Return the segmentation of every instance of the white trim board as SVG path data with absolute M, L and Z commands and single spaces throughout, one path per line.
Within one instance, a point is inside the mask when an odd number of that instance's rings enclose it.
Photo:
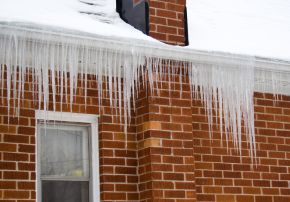
M 79 113 L 63 112 L 57 112 L 51 111 L 37 110 L 36 113 L 36 119 L 40 119 L 56 121 L 76 122 L 80 123 L 84 123 L 97 124 L 98 119 L 98 115 L 86 114 Z

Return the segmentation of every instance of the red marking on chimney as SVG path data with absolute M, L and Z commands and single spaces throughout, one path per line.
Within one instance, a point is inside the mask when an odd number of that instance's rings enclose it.
M 131 0 L 133 1 L 133 5 L 134 7 L 138 5 L 144 1 L 146 0 Z

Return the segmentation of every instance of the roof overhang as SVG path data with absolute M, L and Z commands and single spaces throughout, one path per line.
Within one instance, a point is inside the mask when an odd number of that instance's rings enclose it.
M 114 51 L 121 51 L 126 52 L 129 54 L 138 54 L 159 58 L 187 62 L 192 62 L 197 64 L 216 65 L 216 64 L 233 68 L 237 66 L 249 65 L 250 64 L 254 66 L 255 78 L 255 91 L 269 93 L 290 95 L 290 61 L 268 58 L 219 52 L 214 52 L 195 50 L 189 48 L 169 45 L 167 45 L 157 41 L 144 41 L 139 39 L 112 37 L 85 33 L 83 32 L 59 28 L 29 24 L 29 25 L 21 23 L 0 23 L 0 37 L 9 37 L 20 38 L 25 37 L 32 41 L 39 41 L 39 43 L 48 42 L 57 44 L 62 43 L 76 45 L 84 44 L 94 49 L 104 49 Z

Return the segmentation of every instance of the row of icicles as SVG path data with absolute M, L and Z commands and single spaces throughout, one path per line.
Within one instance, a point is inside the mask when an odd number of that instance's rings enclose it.
M 201 64 L 194 61 L 179 61 L 166 59 L 140 52 L 133 51 L 129 52 L 121 49 L 95 48 L 89 43 L 80 41 L 72 44 L 63 42 L 57 43 L 49 41 L 33 40 L 22 37 L 3 35 L 0 39 L 0 61 L 1 65 L 0 74 L 0 95 L 7 98 L 8 114 L 11 107 L 19 109 L 20 101 L 24 99 L 25 82 L 29 81 L 33 84 L 29 89 L 34 96 L 33 98 L 40 108 L 43 102 L 43 110 L 49 110 L 49 103 L 52 103 L 52 110 L 56 110 L 56 104 L 58 100 L 60 104 L 69 102 L 70 108 L 72 108 L 78 90 L 83 89 L 85 100 L 87 101 L 88 75 L 93 75 L 97 85 L 99 106 L 102 106 L 103 89 L 104 85 L 109 98 L 111 107 L 124 123 L 125 131 L 131 117 L 131 110 L 135 108 L 134 100 L 136 100 L 141 86 L 145 86 L 147 80 L 152 94 L 154 88 L 158 88 L 157 82 L 161 82 L 166 75 L 174 83 L 174 78 L 179 77 L 180 87 L 183 76 L 188 76 L 193 98 L 202 99 L 207 113 L 210 133 L 212 137 L 212 127 L 216 121 L 220 126 L 220 133 L 224 135 L 226 141 L 232 140 L 241 153 L 242 145 L 242 134 L 245 133 L 249 144 L 251 158 L 255 156 L 254 113 L 253 107 L 254 79 L 254 69 L 252 63 L 232 66 L 226 66 L 218 64 Z M 10 99 L 17 101 L 10 106 Z M 3 91 L 7 87 L 7 94 Z M 179 72 L 180 67 L 184 70 Z

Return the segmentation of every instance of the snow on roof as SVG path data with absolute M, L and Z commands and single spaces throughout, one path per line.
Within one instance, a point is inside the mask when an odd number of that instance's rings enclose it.
M 200 50 L 210 52 L 217 52 L 238 54 L 286 60 L 290 62 L 290 0 L 217 0 L 187 0 L 188 14 L 189 38 L 190 45 L 184 50 Z M 141 40 L 144 42 L 153 42 L 153 46 L 156 41 L 122 21 L 116 11 L 116 0 L 7 0 L 1 0 L 0 13 L 0 23 L 5 23 L 30 26 L 47 26 L 61 31 L 65 29 L 74 30 L 96 35 L 101 36 Z M 156 45 L 160 46 L 161 42 Z
M 239 54 L 245 54 L 249 55 L 290 60 L 290 0 L 205 0 L 187 0 L 189 35 L 189 48 L 211 51 L 218 51 Z
M 0 5 L 0 22 L 9 23 L 18 23 L 25 24 L 30 26 L 34 25 L 35 26 L 41 25 L 54 27 L 54 28 L 74 30 L 98 35 L 129 38 L 142 40 L 153 41 L 153 39 L 143 34 L 143 33 L 124 22 L 119 18 L 119 14 L 115 11 L 116 7 L 116 0 L 1 0 Z

